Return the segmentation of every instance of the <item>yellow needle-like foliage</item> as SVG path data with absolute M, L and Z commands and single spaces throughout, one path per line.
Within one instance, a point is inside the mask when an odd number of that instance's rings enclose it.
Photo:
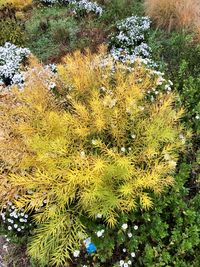
M 0 0 L 0 6 L 3 5 L 8 5 L 6 4 L 12 5 L 17 8 L 19 9 L 23 9 L 23 8 L 28 6 L 32 4 L 32 0 Z
M 15 199 L 16 206 L 35 212 L 34 219 L 40 226 L 37 230 L 30 246 L 30 254 L 44 262 L 50 262 L 58 266 L 69 257 L 69 252 L 75 248 L 84 236 L 84 228 L 80 221 L 81 214 L 85 214 L 94 219 L 99 212 L 110 226 L 114 226 L 117 222 L 118 214 L 131 211 L 138 205 L 146 210 L 152 206 L 152 200 L 150 196 L 152 192 L 161 193 L 165 187 L 173 182 L 172 174 L 175 168 L 179 151 L 182 147 L 182 141 L 179 136 L 184 130 L 179 121 L 183 111 L 176 111 L 173 105 L 175 97 L 172 93 L 168 94 L 162 94 L 152 103 L 145 98 L 148 90 L 156 86 L 156 80 L 151 76 L 150 71 L 138 63 L 131 72 L 126 70 L 122 65 L 115 65 L 114 70 L 112 60 L 103 61 L 104 53 L 93 55 L 87 50 L 83 55 L 79 51 L 64 58 L 63 63 L 58 66 L 57 91 L 56 97 L 49 89 L 48 84 L 49 75 L 38 64 L 30 71 L 23 91 L 13 90 L 12 94 L 2 97 L 0 107 L 3 136 L 1 139 L 0 158 L 4 168 L 1 176 L 0 193 L 2 204 L 6 201 Z

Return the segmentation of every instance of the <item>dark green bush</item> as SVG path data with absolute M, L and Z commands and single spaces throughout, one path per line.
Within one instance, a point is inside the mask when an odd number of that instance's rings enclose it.
M 188 127 L 192 127 L 194 132 L 198 134 L 200 133 L 200 96 L 199 92 L 200 80 L 200 44 L 194 43 L 193 36 L 183 33 L 173 32 L 169 34 L 161 31 L 151 33 L 150 44 L 151 48 L 152 46 L 154 60 L 161 63 L 162 67 L 169 79 L 171 79 L 174 84 L 174 89 L 177 90 L 180 96 L 180 103 L 186 110 L 185 122 Z

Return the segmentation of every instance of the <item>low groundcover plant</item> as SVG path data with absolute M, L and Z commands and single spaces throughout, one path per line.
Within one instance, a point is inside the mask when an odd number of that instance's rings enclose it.
M 74 251 L 79 249 L 86 236 L 86 227 L 81 219 L 85 215 L 94 220 L 100 213 L 103 221 L 112 228 L 117 224 L 119 214 L 128 213 L 139 206 L 143 209 L 149 209 L 152 205 L 152 194 L 159 194 L 169 185 L 173 184 L 173 173 L 176 167 L 179 152 L 182 148 L 186 133 L 179 120 L 184 111 L 175 109 L 174 102 L 176 97 L 172 92 L 164 93 L 159 91 L 153 102 L 149 101 L 147 95 L 149 90 L 160 85 L 160 78 L 153 72 L 140 62 L 136 61 L 131 72 L 121 64 L 114 64 L 112 59 L 108 60 L 106 65 L 102 66 L 102 59 L 106 56 L 103 47 L 101 53 L 93 55 L 88 50 L 83 54 L 79 51 L 65 57 L 62 64 L 57 66 L 57 79 L 54 85 L 54 92 L 49 88 L 44 70 L 40 65 L 32 66 L 31 75 L 27 75 L 23 91 L 15 89 L 0 102 L 1 108 L 1 123 L 3 134 L 0 151 L 0 159 L 8 171 L 1 173 L 0 197 L 2 206 L 11 200 L 18 209 L 23 209 L 27 212 L 34 212 L 34 220 L 38 226 L 29 246 L 29 254 L 39 260 L 41 264 L 55 265 L 59 266 L 68 260 Z M 8 152 L 15 150 L 15 155 Z

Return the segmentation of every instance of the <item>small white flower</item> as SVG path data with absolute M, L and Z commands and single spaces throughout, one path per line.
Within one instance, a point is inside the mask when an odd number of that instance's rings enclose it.
M 28 218 L 28 215 L 26 214 L 25 213 L 24 218 Z M 45 204 L 45 199 L 44 202 Z
M 57 85 L 53 82 L 52 81 L 49 85 L 49 89 L 54 89 L 56 86 Z
M 124 261 L 122 260 L 120 260 L 120 266 L 123 266 L 124 265 Z
M 131 257 L 135 257 L 136 255 L 133 251 L 131 254 Z
M 80 251 L 79 250 L 75 250 L 73 253 L 74 258 L 75 257 L 79 257 Z
M 17 231 L 20 232 L 21 230 L 21 228 L 18 228 Z
M 127 234 L 130 239 L 132 236 L 133 236 L 131 232 L 130 232 Z
M 104 236 L 103 235 L 105 230 L 103 229 L 99 231 L 98 230 L 96 234 L 97 236 L 98 237 Z
M 171 159 L 170 155 L 166 153 L 165 155 L 164 153 L 164 159 L 166 160 L 170 160 Z
M 96 145 L 97 143 L 97 141 L 93 139 L 92 142 L 93 145 Z
M 126 223 L 125 222 L 122 226 L 122 229 L 125 230 L 128 228 L 128 224 Z
M 102 214 L 98 214 L 97 213 L 96 218 L 100 218 L 98 219 L 102 218 Z
M 91 237 L 89 237 L 83 241 L 84 245 L 87 247 L 91 242 Z
M 144 110 L 144 107 L 140 106 L 137 107 L 142 111 Z
M 175 161 L 171 160 L 170 159 L 169 164 L 171 168 L 175 168 L 177 164 Z
M 121 151 L 124 152 L 126 151 L 126 148 L 125 147 L 121 147 Z
M 8 229 L 9 231 L 13 229 L 12 228 L 11 226 L 8 226 Z
M 135 133 L 134 135 L 133 133 L 131 136 L 132 139 L 135 139 L 136 137 Z
M 16 224 L 14 224 L 14 228 L 17 228 L 19 226 Z
M 172 87 L 173 83 L 171 80 L 168 80 L 168 82 Z
M 128 263 L 124 263 L 124 267 L 128 267 Z
M 200 116 L 198 115 L 197 114 L 195 118 L 198 120 L 200 119 Z
M 80 155 L 83 159 L 85 157 L 85 153 L 86 152 L 82 151 L 81 150 Z
M 123 250 L 124 254 L 126 252 L 126 248 L 123 248 L 122 252 Z
M 184 139 L 184 138 L 183 134 L 180 134 L 179 137 L 180 139 Z
M 127 149 L 130 151 L 133 149 L 130 147 Z
M 136 225 L 134 225 L 134 230 L 137 230 L 138 228 L 138 226 Z
M 132 263 L 132 261 L 130 259 L 127 263 L 129 264 L 127 265 L 131 265 Z

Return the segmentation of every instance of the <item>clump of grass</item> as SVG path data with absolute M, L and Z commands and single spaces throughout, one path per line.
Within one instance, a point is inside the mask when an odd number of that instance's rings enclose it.
M 145 0 L 145 8 L 146 14 L 152 18 L 156 24 L 158 28 L 165 28 L 169 31 L 176 29 L 184 29 L 195 32 L 200 34 L 200 1 L 198 0 Z
M 100 0 L 102 1 L 97 1 L 104 6 L 104 11 L 102 15 L 102 20 L 110 24 L 115 24 L 116 22 L 117 21 L 123 19 L 132 15 L 143 15 L 143 8 L 140 0 Z

